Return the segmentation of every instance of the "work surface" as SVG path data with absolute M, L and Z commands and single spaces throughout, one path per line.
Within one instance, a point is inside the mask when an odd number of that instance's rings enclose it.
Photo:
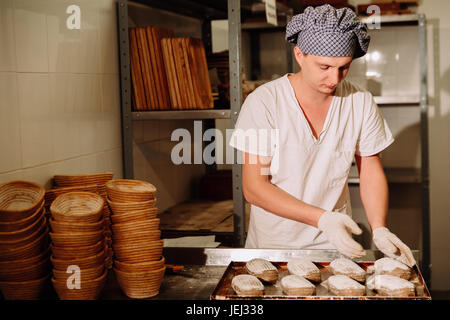
M 273 261 L 287 261 L 294 257 L 307 257 L 314 261 L 332 261 L 340 256 L 335 250 L 291 250 L 257 249 L 232 249 L 216 248 L 212 249 L 194 248 L 164 248 L 163 254 L 168 264 L 183 265 L 185 268 L 175 273 L 167 270 L 161 286 L 159 295 L 150 299 L 159 300 L 209 300 L 211 295 L 226 269 L 228 265 L 231 261 L 247 261 L 254 258 L 262 258 Z M 129 299 L 121 290 L 115 278 L 114 272 L 110 270 L 107 282 L 100 298 L 103 300 L 116 300 Z M 377 250 L 366 250 L 366 256 L 362 257 L 359 261 L 374 261 L 384 256 Z M 412 251 L 418 262 L 418 251 Z

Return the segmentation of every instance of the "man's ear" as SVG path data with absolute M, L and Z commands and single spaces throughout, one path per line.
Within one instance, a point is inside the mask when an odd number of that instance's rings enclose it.
M 293 52 L 294 50 L 294 56 L 301 70 L 302 67 L 303 61 L 303 60 L 305 57 L 301 50 L 298 46 L 294 46 Z

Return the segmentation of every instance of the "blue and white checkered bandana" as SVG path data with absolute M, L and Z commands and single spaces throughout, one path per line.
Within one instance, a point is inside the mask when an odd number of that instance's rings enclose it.
M 351 56 L 355 59 L 364 56 L 367 52 L 370 41 L 370 37 L 364 24 L 360 22 L 354 11 L 349 8 L 336 9 L 330 5 L 326 4 L 315 8 L 311 7 L 307 7 L 303 13 L 294 16 L 287 25 L 286 30 L 286 40 L 297 45 L 303 53 L 320 56 L 338 57 L 343 56 Z

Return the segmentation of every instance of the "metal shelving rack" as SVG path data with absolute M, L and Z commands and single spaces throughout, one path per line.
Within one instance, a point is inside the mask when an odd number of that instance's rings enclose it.
M 255 4 L 264 5 L 264 0 L 220 0 L 216 1 L 200 0 L 136 0 L 132 2 L 202 20 L 202 32 L 206 51 L 211 52 L 211 20 L 228 19 L 229 29 L 229 59 L 230 81 L 230 109 L 188 110 L 132 112 L 131 91 L 130 59 L 128 32 L 128 0 L 118 0 L 117 9 L 119 45 L 121 103 L 122 129 L 122 150 L 124 178 L 134 179 L 133 162 L 133 146 L 132 129 L 133 121 L 146 120 L 168 120 L 189 119 L 202 120 L 206 121 L 206 128 L 213 126 L 214 119 L 230 119 L 230 127 L 234 128 L 242 102 L 241 51 L 241 28 L 252 28 L 256 30 L 266 30 L 274 27 L 262 23 L 241 25 L 241 14 L 249 14 Z M 238 247 L 243 247 L 245 243 L 245 203 L 242 191 L 242 173 L 240 164 L 232 164 L 233 200 L 234 211 L 233 215 L 234 227 L 233 233 L 234 245 Z M 292 10 L 277 2 L 277 13 L 288 17 Z M 209 166 L 207 171 L 216 169 Z
M 381 25 L 399 26 L 406 25 L 418 25 L 420 77 L 420 93 L 416 96 L 374 96 L 375 101 L 380 107 L 389 106 L 416 106 L 420 108 L 420 126 L 421 158 L 421 168 L 385 168 L 385 173 L 389 183 L 419 183 L 421 186 L 421 193 L 422 231 L 421 238 L 420 259 L 421 269 L 425 280 L 428 284 L 430 280 L 431 265 L 430 261 L 430 209 L 429 186 L 429 154 L 428 131 L 428 97 L 427 74 L 427 44 L 426 17 L 422 14 L 410 14 L 406 15 L 381 16 Z M 349 176 L 349 184 L 359 184 L 359 179 L 357 171 Z M 360 19 L 365 23 L 373 22 L 370 17 Z

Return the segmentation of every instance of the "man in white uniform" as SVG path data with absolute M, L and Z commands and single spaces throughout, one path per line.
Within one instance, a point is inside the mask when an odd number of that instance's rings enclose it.
M 361 234 L 361 230 L 351 218 L 351 208 L 347 181 L 353 158 L 355 157 L 360 177 L 360 194 L 373 234 L 374 243 L 384 254 L 413 266 L 415 261 L 409 248 L 385 227 L 388 208 L 388 186 L 378 154 L 390 145 L 394 140 L 370 93 L 344 79 L 353 60 L 366 54 L 370 40 L 366 29 L 350 8 L 337 9 L 328 5 L 315 8 L 309 7 L 301 14 L 294 16 L 287 26 L 286 39 L 295 44 L 294 54 L 301 70 L 295 74 L 288 74 L 259 87 L 248 96 L 242 106 L 230 144 L 243 153 L 243 190 L 245 198 L 251 203 L 251 214 L 246 244 L 247 248 L 335 249 L 349 258 L 362 257 L 365 253 L 361 245 L 352 238 L 351 234 Z M 249 136 L 257 131 L 257 145 Z

